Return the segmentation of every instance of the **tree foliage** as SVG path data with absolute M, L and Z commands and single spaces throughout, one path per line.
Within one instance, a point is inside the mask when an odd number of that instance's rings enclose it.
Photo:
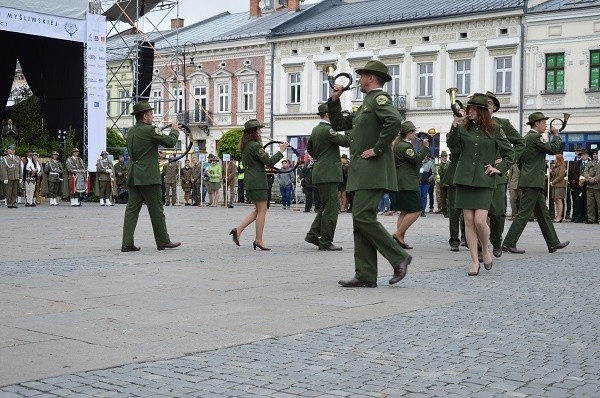
M 122 148 L 126 147 L 126 142 L 121 133 L 114 129 L 107 129 L 107 153 L 114 155 L 115 159 L 120 155 L 123 155 L 124 149 Z
M 222 138 L 219 140 L 218 149 L 218 155 L 222 160 L 223 154 L 230 154 L 232 160 L 241 160 L 241 154 L 239 146 L 243 132 L 244 131 L 238 128 L 236 129 L 232 129 L 223 134 Z

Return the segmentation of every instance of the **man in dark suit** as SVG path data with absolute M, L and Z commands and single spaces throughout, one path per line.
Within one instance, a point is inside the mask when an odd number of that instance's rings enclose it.
M 568 176 L 572 198 L 572 215 L 571 219 L 573 223 L 581 223 L 587 221 L 586 196 L 586 186 L 584 176 L 584 171 L 589 159 L 588 158 L 588 154 L 581 145 L 577 145 L 575 150 L 577 154 L 576 160 L 571 164 L 570 164 Z
M 503 251 L 522 254 L 525 250 L 517 249 L 516 245 L 524 229 L 533 213 L 548 247 L 549 252 L 552 253 L 567 246 L 570 241 L 560 242 L 552 222 L 544 196 L 546 164 L 545 158 L 547 154 L 557 154 L 560 150 L 561 141 L 558 128 L 551 128 L 552 137 L 550 143 L 542 136 L 547 126 L 547 118 L 540 112 L 535 112 L 530 115 L 527 124 L 531 126 L 531 130 L 525 137 L 525 147 L 520 159 L 521 169 L 518 186 L 523 191 L 521 204 L 518 212 L 507 233 L 502 246 Z
M 389 280 L 389 284 L 395 284 L 404 278 L 412 258 L 396 243 L 383 225 L 377 221 L 377 208 L 379 201 L 386 190 L 397 191 L 396 174 L 391 144 L 400 130 L 402 119 L 389 94 L 382 89 L 385 82 L 391 81 L 387 66 L 379 61 L 371 60 L 362 68 L 357 69 L 356 73 L 360 75 L 359 83 L 361 92 L 366 93 L 363 102 L 356 112 L 349 115 L 343 115 L 339 98 L 343 94 L 342 86 L 336 85 L 327 106 L 332 127 L 334 131 L 350 131 L 351 141 L 350 149 L 351 159 L 347 186 L 347 190 L 354 193 L 352 210 L 354 245 L 355 277 L 349 280 L 340 280 L 339 284 L 344 287 L 377 287 L 377 252 L 381 253 L 390 263 L 394 270 L 393 277 Z
M 319 247 L 319 250 L 332 251 L 342 250 L 342 247 L 333 245 L 333 239 L 338 219 L 339 205 L 337 193 L 339 183 L 343 181 L 339 146 L 347 147 L 351 145 L 349 136 L 337 133 L 331 129 L 328 116 L 327 103 L 318 106 L 318 114 L 321 118 L 320 123 L 313 129 L 307 145 L 307 152 L 316 160 L 312 172 L 312 182 L 318 191 L 321 205 L 317 214 L 305 238 L 306 241 Z
M 179 134 L 177 121 L 173 121 L 169 135 L 162 134 L 159 129 L 152 125 L 153 117 L 152 112 L 153 108 L 146 102 L 139 102 L 134 105 L 132 114 L 136 119 L 136 124 L 128 131 L 126 139 L 128 153 L 130 157 L 127 181 L 129 197 L 124 217 L 122 244 L 121 252 L 139 251 L 141 249 L 134 245 L 134 234 L 141 208 L 145 201 L 150 217 L 158 250 L 163 250 L 167 248 L 175 248 L 179 246 L 180 242 L 171 242 L 166 225 L 161 198 L 161 180 L 158 159 L 158 145 L 172 149 L 176 144 Z

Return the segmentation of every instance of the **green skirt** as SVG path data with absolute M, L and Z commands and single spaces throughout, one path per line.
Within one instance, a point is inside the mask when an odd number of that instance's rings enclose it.
M 401 190 L 397 192 L 398 196 L 398 211 L 405 211 L 408 213 L 421 212 L 421 205 L 422 207 L 421 199 L 419 191 L 407 190 Z
M 455 207 L 462 209 L 482 209 L 489 210 L 493 198 L 494 188 L 480 187 L 476 187 L 461 185 L 457 185 L 456 188 Z
M 266 202 L 268 199 L 268 193 L 266 189 L 258 189 L 256 190 L 246 190 L 246 196 L 252 203 L 261 202 Z

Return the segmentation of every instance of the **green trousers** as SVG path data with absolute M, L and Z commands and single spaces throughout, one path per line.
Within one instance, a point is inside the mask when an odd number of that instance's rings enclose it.
M 319 239 L 319 247 L 328 247 L 332 245 L 338 219 L 339 205 L 337 194 L 338 190 L 338 182 L 324 183 L 316 184 L 321 203 L 321 206 L 306 236 L 307 240 Z
M 123 230 L 122 245 L 129 246 L 134 245 L 134 234 L 141 208 L 144 202 L 147 206 L 157 246 L 166 244 L 170 242 L 170 238 L 167 230 L 165 218 L 163 210 L 160 185 L 142 185 L 129 187 L 128 194 L 129 195 L 127 205 L 125 212 Z
M 502 183 L 497 185 L 494 191 L 491 205 L 488 214 L 490 221 L 490 242 L 494 248 L 500 248 L 502 244 L 502 235 L 504 230 L 506 215 L 506 184 Z
M 354 244 L 355 278 L 365 282 L 377 282 L 377 252 L 381 253 L 390 263 L 394 269 L 409 255 L 394 241 L 390 234 L 377 219 L 378 204 L 385 190 L 373 189 L 371 190 L 358 190 L 353 192 L 353 204 L 352 211 Z
M 460 226 L 460 217 L 462 212 L 461 209 L 457 209 L 455 206 L 456 186 L 447 186 L 447 205 L 449 220 L 449 228 L 450 238 L 448 242 L 450 246 L 459 246 L 460 242 L 459 236 Z M 464 231 L 464 225 L 463 228 Z
M 518 241 L 532 214 L 534 215 L 546 243 L 549 248 L 555 246 L 560 243 L 553 224 L 545 201 L 544 190 L 541 188 L 522 188 L 523 193 L 521 203 L 517 215 L 514 219 L 507 233 L 503 245 L 511 247 L 516 247 Z

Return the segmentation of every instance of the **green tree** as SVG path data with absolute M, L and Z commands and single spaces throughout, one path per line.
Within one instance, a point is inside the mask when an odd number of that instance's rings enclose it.
M 126 146 L 126 142 L 121 133 L 114 129 L 107 129 L 107 150 L 110 154 L 114 155 L 115 159 L 120 155 L 124 154 L 124 149 Z
M 232 160 L 241 160 L 241 154 L 239 146 L 243 132 L 243 130 L 238 128 L 239 129 L 232 129 L 223 134 L 222 138 L 219 140 L 218 149 L 218 156 L 222 159 L 223 154 L 230 154 Z

